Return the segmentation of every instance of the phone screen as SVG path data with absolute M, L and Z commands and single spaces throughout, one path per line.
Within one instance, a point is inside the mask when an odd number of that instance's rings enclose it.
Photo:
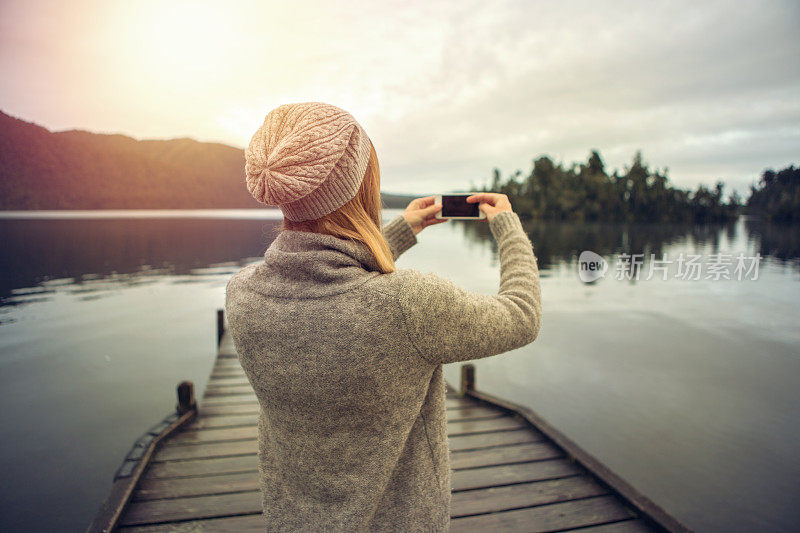
M 467 195 L 442 195 L 442 204 L 441 217 L 480 217 L 479 202 L 471 203 L 466 202 Z

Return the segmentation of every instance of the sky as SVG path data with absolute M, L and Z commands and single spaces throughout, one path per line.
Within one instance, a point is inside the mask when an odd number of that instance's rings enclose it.
M 83 129 L 100 133 L 122 133 L 139 139 L 187 137 L 245 147 L 269 110 L 287 102 L 322 101 L 347 109 L 367 131 L 380 158 L 382 191 L 424 195 L 488 185 L 495 167 L 506 177 L 519 169 L 527 175 L 535 158 L 546 155 L 567 166 L 585 160 L 593 149 L 599 150 L 609 170 L 624 170 L 638 149 L 651 169 L 665 170 L 674 184 L 687 189 L 721 180 L 744 194 L 765 168 L 778 169 L 800 161 L 800 1 L 500 1 L 333 1 L 327 2 L 74 0 L 68 1 L 0 0 L 0 110 L 52 130 Z

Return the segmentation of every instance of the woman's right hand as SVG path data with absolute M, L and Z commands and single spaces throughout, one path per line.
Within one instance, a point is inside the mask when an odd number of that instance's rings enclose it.
M 513 211 L 510 201 L 505 194 L 485 192 L 483 193 L 477 193 L 467 197 L 466 202 L 471 203 L 480 202 L 479 209 L 486 214 L 487 222 L 492 220 L 498 213 L 506 211 Z

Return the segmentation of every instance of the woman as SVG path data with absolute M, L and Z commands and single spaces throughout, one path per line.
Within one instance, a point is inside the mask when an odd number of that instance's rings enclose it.
M 493 356 L 531 343 L 538 335 L 541 318 L 539 277 L 532 245 L 505 195 L 482 192 L 467 198 L 484 212 L 499 249 L 501 280 L 498 295 L 471 294 L 438 275 L 394 267 L 398 257 L 417 242 L 417 233 L 438 222 L 433 197 L 417 199 L 381 230 L 380 172 L 375 151 L 364 130 L 348 112 L 331 105 L 315 102 L 280 106 L 269 113 L 246 149 L 246 180 L 249 191 L 262 203 L 281 207 L 285 223 L 259 263 L 245 267 L 231 278 L 225 291 L 229 328 L 238 356 L 259 400 L 258 451 L 263 510 L 267 531 L 445 531 L 449 528 L 450 478 L 442 364 Z

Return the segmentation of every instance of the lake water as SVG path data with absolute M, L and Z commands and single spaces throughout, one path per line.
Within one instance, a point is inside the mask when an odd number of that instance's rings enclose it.
M 519 350 L 475 362 L 478 388 L 531 407 L 647 495 L 696 531 L 797 531 L 800 527 L 800 386 L 800 230 L 743 218 L 729 226 L 526 223 L 540 263 L 544 316 L 538 341 Z M 84 531 L 111 487 L 112 476 L 135 439 L 174 408 L 177 382 L 191 379 L 201 397 L 215 357 L 216 310 L 223 307 L 226 279 L 243 265 L 260 260 L 281 217 L 274 209 L 158 212 L 0 213 L 0 369 L 2 490 L 0 494 L 0 529 L 7 531 Z M 474 292 L 497 293 L 499 277 L 495 245 L 484 222 L 450 222 L 427 228 L 397 266 L 435 272 Z M 609 262 L 605 277 L 590 285 L 579 281 L 576 258 L 583 250 L 593 250 Z M 700 280 L 686 279 L 677 269 L 680 253 L 701 263 Z M 736 257 L 751 258 L 759 252 L 763 259 L 742 278 L 736 280 Z M 641 269 L 621 270 L 622 253 L 645 255 Z M 663 260 L 668 270 L 649 272 L 650 253 Z M 445 378 L 457 386 L 459 367 L 447 365 Z M 724 279 L 719 265 L 725 265 L 731 279 Z M 401 212 L 385 210 L 387 221 Z

